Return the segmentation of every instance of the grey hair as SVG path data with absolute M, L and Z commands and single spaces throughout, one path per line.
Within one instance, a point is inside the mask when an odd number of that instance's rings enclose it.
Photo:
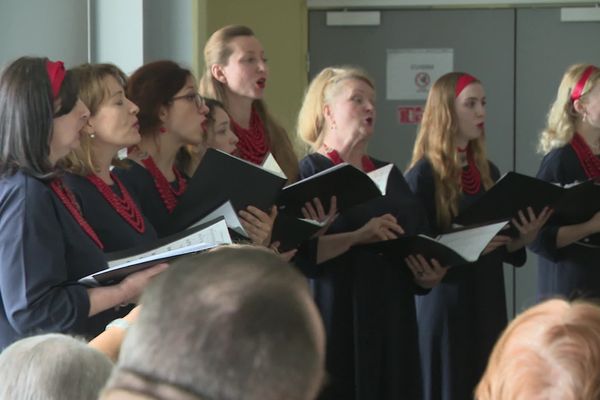
M 306 400 L 315 396 L 324 374 L 323 346 L 318 333 L 323 329 L 310 296 L 306 280 L 293 268 L 270 251 L 250 246 L 227 246 L 213 251 L 177 260 L 170 269 L 154 280 L 142 297 L 143 306 L 138 321 L 129 331 L 121 349 L 119 361 L 113 375 L 116 381 L 120 371 L 135 372 L 149 380 L 176 386 L 205 399 L 220 399 L 269 400 L 273 399 Z
M 96 399 L 111 373 L 113 365 L 107 356 L 88 346 L 84 341 L 62 334 L 44 334 L 19 340 L 8 347 L 0 354 L 0 399 L 23 400 L 69 400 Z

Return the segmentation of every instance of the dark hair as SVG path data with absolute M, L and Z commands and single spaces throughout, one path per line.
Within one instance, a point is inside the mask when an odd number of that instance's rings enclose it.
M 56 170 L 49 161 L 50 145 L 53 133 L 53 119 L 69 113 L 77 102 L 77 88 L 70 72 L 67 71 L 57 99 L 60 103 L 60 109 L 54 110 L 54 100 L 46 66 L 47 58 L 22 57 L 11 63 L 2 73 L 0 80 L 0 175 L 11 175 L 20 170 L 40 179 L 49 179 L 55 175 Z
M 209 111 L 207 115 L 207 125 L 213 125 L 215 122 L 215 116 L 216 108 L 220 108 L 224 111 L 226 112 L 226 109 L 224 105 L 221 101 L 215 99 L 209 98 L 204 98 L 205 102 L 205 105 L 208 107 Z
M 139 130 L 142 136 L 155 134 L 156 129 L 162 124 L 159 115 L 160 107 L 169 105 L 173 96 L 183 88 L 189 76 L 192 76 L 191 71 L 180 66 L 174 62 L 166 60 L 162 60 L 146 64 L 136 70 L 129 78 L 127 88 L 127 97 L 139 107 L 138 119 L 140 126 Z
M 310 297 L 306 280 L 287 263 L 268 250 L 251 246 L 226 246 L 213 251 L 177 260 L 170 269 L 156 278 L 142 295 L 143 306 L 138 320 L 129 331 L 121 349 L 118 365 L 113 377 L 118 376 L 121 369 L 135 373 L 151 381 L 167 383 L 211 399 L 244 399 L 248 400 L 305 399 L 315 394 L 324 373 L 322 343 L 319 339 L 318 313 Z

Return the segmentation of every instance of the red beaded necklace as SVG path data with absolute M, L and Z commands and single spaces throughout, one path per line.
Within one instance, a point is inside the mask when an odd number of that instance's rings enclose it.
M 467 152 L 467 167 L 462 169 L 461 176 L 461 185 L 462 191 L 466 194 L 471 195 L 475 194 L 479 192 L 481 187 L 481 178 L 480 173 L 476 165 L 470 148 L 464 149 L 458 148 L 459 152 Z
M 178 190 L 173 188 L 156 165 L 152 157 L 148 156 L 147 158 L 141 160 L 141 161 L 152 176 L 156 187 L 164 204 L 167 209 L 168 213 L 172 213 L 177 204 L 177 197 L 182 195 L 185 191 L 187 187 L 186 179 L 183 176 L 174 166 L 172 169 L 176 177 Z
M 100 178 L 96 174 L 91 174 L 86 177 L 97 189 L 104 198 L 119 215 L 134 229 L 141 234 L 145 232 L 145 224 L 141 213 L 135 203 L 126 189 L 119 179 L 110 172 L 110 177 L 117 185 L 121 194 L 121 198 Z
M 49 185 L 51 189 L 57 196 L 85 233 L 91 238 L 100 249 L 103 249 L 104 247 L 98 236 L 82 215 L 80 207 L 71 191 L 66 187 L 61 179 L 57 178 L 50 182 Z
M 328 146 L 324 145 L 325 150 L 326 152 L 326 156 L 336 165 L 340 164 L 340 163 L 344 162 L 337 150 L 329 148 Z M 364 155 L 361 160 L 362 166 L 363 171 L 368 173 L 376 169 L 375 168 L 374 164 L 370 158 L 366 155 Z
M 266 137 L 263 122 L 254 108 L 252 108 L 249 128 L 246 129 L 237 124 L 233 119 L 230 119 L 231 123 L 231 128 L 238 138 L 236 155 L 255 164 L 261 164 L 265 158 L 266 154 L 270 151 L 269 146 L 266 141 Z
M 590 178 L 596 178 L 600 177 L 600 159 L 594 155 L 591 149 L 580 134 L 575 133 L 570 143 L 577 156 L 578 159 L 586 174 Z

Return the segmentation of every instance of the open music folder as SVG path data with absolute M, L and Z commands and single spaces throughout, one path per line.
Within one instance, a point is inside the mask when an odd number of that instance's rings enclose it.
M 564 187 L 535 178 L 514 172 L 508 172 L 491 187 L 481 198 L 461 212 L 454 222 L 465 226 L 503 219 L 509 219 L 517 216 L 519 210 L 526 211 L 527 207 L 532 207 L 536 215 L 547 205 L 555 210 L 555 217 L 566 223 L 581 223 L 592 217 L 600 208 L 600 186 L 591 180 Z
M 453 266 L 477 261 L 483 251 L 493 238 L 497 235 L 508 225 L 508 221 L 505 220 L 491 224 L 462 229 L 432 237 L 423 234 L 401 236 L 396 239 L 378 242 L 362 246 L 397 260 L 401 260 L 409 255 L 421 255 L 427 259 L 436 259 L 442 266 Z
M 159 263 L 167 261 L 182 255 L 204 251 L 222 244 L 232 244 L 224 218 L 220 217 L 170 236 L 158 240 L 152 243 L 126 250 L 107 254 L 108 261 L 108 268 L 97 272 L 80 279 L 80 283 L 91 286 L 109 285 L 117 283 L 130 274 L 150 267 Z
M 277 202 L 279 209 L 291 215 L 301 218 L 302 214 L 301 210 L 305 203 L 312 201 L 313 197 L 319 198 L 325 209 L 329 210 L 331 197 L 336 196 L 338 210 L 341 211 L 386 194 L 388 178 L 394 164 L 388 164 L 376 170 L 366 173 L 347 163 L 341 163 L 283 188 Z
M 162 230 L 169 234 L 181 231 L 229 200 L 236 213 L 250 205 L 254 206 L 266 212 L 274 205 L 279 194 L 287 179 L 262 167 L 215 149 L 208 149 L 196 171 L 188 183 L 188 187 L 185 193 L 178 199 L 178 203 L 171 216 L 169 224 Z

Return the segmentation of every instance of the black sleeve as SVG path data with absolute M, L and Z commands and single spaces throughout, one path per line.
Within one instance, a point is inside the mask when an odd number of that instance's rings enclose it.
M 22 184 L 3 194 L 0 203 L 0 258 L 2 265 L 0 276 L 0 293 L 8 321 L 15 331 L 21 334 L 32 333 L 39 330 L 48 331 L 84 331 L 87 322 L 90 305 L 86 289 L 80 285 L 67 283 L 69 279 L 65 257 L 65 244 L 61 234 L 62 228 L 56 214 L 49 190 L 41 191 Z

